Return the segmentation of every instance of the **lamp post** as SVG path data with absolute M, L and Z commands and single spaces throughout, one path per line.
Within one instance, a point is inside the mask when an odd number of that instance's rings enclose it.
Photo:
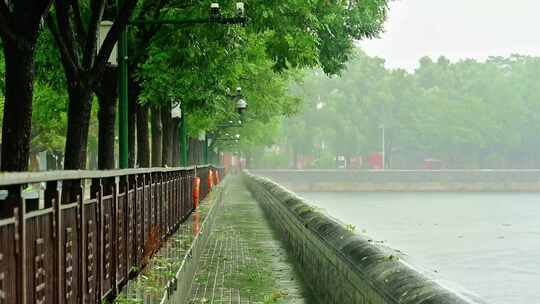
M 385 125 L 383 124 L 381 124 L 379 128 L 381 129 L 381 142 L 382 148 L 381 146 L 382 156 L 382 170 L 385 170 Z
M 237 128 L 242 127 L 245 113 L 248 107 L 248 104 L 243 95 L 241 87 L 237 87 L 236 93 L 234 96 L 230 96 L 235 102 L 235 108 L 237 114 L 240 115 L 240 119 L 236 124 L 232 119 L 227 123 L 223 124 L 219 124 L 216 126 L 223 129 L 230 128 Z M 204 150 L 205 162 L 208 163 L 208 155 L 209 141 L 212 140 L 213 142 L 222 141 L 233 141 L 238 142 L 240 138 L 240 134 L 235 134 L 235 138 L 228 139 L 224 139 L 220 138 L 210 139 L 207 132 L 205 139 L 205 146 Z
M 118 43 L 117 55 L 118 63 L 118 84 L 119 112 L 119 168 L 124 169 L 128 168 L 128 155 L 129 151 L 128 144 L 128 73 L 127 32 L 127 28 L 121 32 Z M 117 0 L 118 13 L 120 14 L 120 10 L 125 0 Z
M 118 74 L 119 122 L 119 166 L 121 169 L 128 168 L 128 53 L 127 28 L 121 32 L 118 44 Z M 145 24 L 168 25 L 186 26 L 197 25 L 212 23 L 227 25 L 237 24 L 244 25 L 248 21 L 245 12 L 245 7 L 243 2 L 237 2 L 234 17 L 226 17 L 221 14 L 219 3 L 211 3 L 210 8 L 209 17 L 203 18 L 165 20 L 136 20 L 129 23 L 129 25 L 141 25 Z M 187 129 L 185 111 L 182 111 L 182 116 L 180 129 L 181 157 L 182 166 L 187 166 Z M 117 5 L 119 11 L 125 0 L 117 0 Z

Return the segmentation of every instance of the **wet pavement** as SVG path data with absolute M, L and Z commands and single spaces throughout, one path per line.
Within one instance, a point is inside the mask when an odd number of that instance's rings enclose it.
M 238 178 L 233 177 L 224 196 L 222 207 L 216 210 L 216 218 L 206 251 L 201 258 L 200 267 L 196 275 L 192 290 L 192 296 L 191 303 L 295 303 L 311 303 L 307 299 L 308 293 L 301 279 L 295 270 L 294 264 L 286 252 L 274 231 L 265 217 L 261 208 Z

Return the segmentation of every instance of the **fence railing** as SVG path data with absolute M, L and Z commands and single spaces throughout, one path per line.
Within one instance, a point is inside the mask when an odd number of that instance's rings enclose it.
M 159 243 L 176 230 L 178 226 L 193 210 L 192 187 L 195 176 L 201 177 L 200 199 L 204 198 L 208 192 L 207 182 L 209 170 L 218 171 L 222 177 L 222 169 L 206 166 L 199 167 L 139 169 L 100 171 L 63 171 L 36 173 L 0 173 L 0 201 L 0 304 L 25 303 L 100 303 L 102 299 L 115 296 L 123 285 L 142 268 Z

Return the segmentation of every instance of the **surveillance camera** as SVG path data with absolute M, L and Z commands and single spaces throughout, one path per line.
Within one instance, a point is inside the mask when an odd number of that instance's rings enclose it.
M 245 6 L 243 2 L 237 2 L 236 5 L 236 13 L 237 17 L 245 17 Z
M 220 8 L 219 3 L 211 3 L 210 8 L 210 14 L 211 18 L 219 18 L 220 16 Z

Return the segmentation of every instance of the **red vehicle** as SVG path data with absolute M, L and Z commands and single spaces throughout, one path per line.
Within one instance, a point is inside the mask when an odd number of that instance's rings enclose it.
M 424 159 L 424 169 L 429 170 L 438 170 L 442 169 L 442 161 L 437 159 L 427 158 L 429 159 Z
M 371 169 L 378 170 L 382 169 L 382 163 L 383 159 L 381 154 L 379 153 L 374 153 L 369 156 L 367 161 L 368 163 L 371 167 Z

